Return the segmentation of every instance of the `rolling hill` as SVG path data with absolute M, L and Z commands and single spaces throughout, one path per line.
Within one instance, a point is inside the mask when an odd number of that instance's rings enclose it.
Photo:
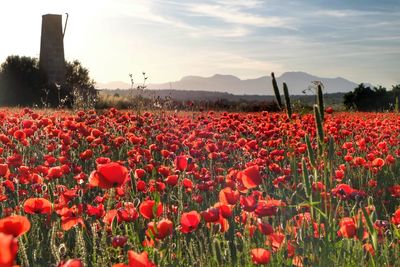
M 242 80 L 235 76 L 231 75 L 225 75 L 217 74 L 210 77 L 190 76 L 186 76 L 178 81 L 159 84 L 148 84 L 146 89 L 159 90 L 167 89 L 172 90 L 200 91 L 209 92 L 223 92 L 235 95 L 273 95 L 272 85 L 270 76 L 265 76 L 253 79 L 248 79 Z M 287 83 L 291 95 L 303 95 L 303 91 L 309 87 L 312 81 L 319 81 L 323 83 L 325 93 L 344 93 L 353 90 L 358 84 L 341 77 L 331 78 L 318 77 L 304 72 L 286 72 L 276 78 L 279 86 L 281 86 L 283 82 Z M 120 82 L 112 82 L 103 84 L 99 83 L 96 87 L 99 89 L 129 89 L 131 84 Z

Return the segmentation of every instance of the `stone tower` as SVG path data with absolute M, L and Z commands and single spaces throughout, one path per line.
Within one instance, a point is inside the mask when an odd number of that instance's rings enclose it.
M 62 15 L 48 14 L 42 16 L 42 21 L 41 42 L 40 53 L 39 66 L 47 75 L 48 79 L 50 83 L 54 83 L 61 84 L 65 82 L 66 70 L 64 54 L 63 36 L 62 21 Z

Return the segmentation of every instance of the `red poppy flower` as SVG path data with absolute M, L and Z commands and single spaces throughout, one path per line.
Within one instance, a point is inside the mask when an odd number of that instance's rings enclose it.
M 197 229 L 198 226 L 200 222 L 201 217 L 199 213 L 196 211 L 190 211 L 192 212 L 183 213 L 180 221 L 181 225 L 181 232 L 184 233 L 188 233 L 192 232 Z
M 84 266 L 81 260 L 79 259 L 70 259 L 65 262 L 60 263 L 58 266 L 59 267 L 82 267 Z
M 156 215 L 157 217 L 161 215 L 163 211 L 163 207 L 161 202 L 158 202 L 158 204 L 156 208 L 154 206 L 156 202 L 153 200 L 146 200 L 140 204 L 139 209 L 140 214 L 146 219 L 152 220 Z
M 356 226 L 354 219 L 349 217 L 345 217 L 344 219 L 343 217 L 339 223 L 340 228 L 338 232 L 338 236 L 344 237 L 347 238 L 352 238 L 355 236 L 356 236 L 357 231 Z
M 325 111 L 327 114 L 332 114 L 333 112 L 334 111 L 332 107 L 327 107 Z
M 53 167 L 49 168 L 47 176 L 50 179 L 54 179 L 61 178 L 63 175 L 63 171 L 61 167 L 62 166 L 55 166 L 57 167 Z
M 164 166 L 160 166 L 157 170 L 159 174 L 163 175 L 161 176 L 168 177 L 166 176 L 170 175 L 171 171 L 169 168 L 169 167 Z
M 261 219 L 258 219 L 258 228 L 261 233 L 265 235 L 269 235 L 273 233 L 274 233 L 274 229 L 273 228 L 269 223 L 261 221 Z
M 339 197 L 339 198 L 344 199 L 349 199 L 351 195 L 357 192 L 359 192 L 358 191 L 354 189 L 350 186 L 346 184 L 339 184 L 333 189 L 332 190 L 332 194 Z
M 130 202 L 125 202 L 123 206 L 124 207 L 119 208 L 117 211 L 118 222 L 132 222 L 136 220 L 139 216 L 139 215 L 134 204 Z
M 13 266 L 14 263 L 18 252 L 18 240 L 11 235 L 8 235 L 0 232 L 0 266 L 9 267 Z
M 285 234 L 281 232 L 275 232 L 269 235 L 268 236 L 268 240 L 267 238 L 266 244 L 271 246 L 274 252 L 278 250 L 282 247 L 285 242 L 284 243 L 285 239 L 286 241 Z
M 46 199 L 42 198 L 30 198 L 26 200 L 24 204 L 24 211 L 29 214 L 50 214 L 52 211 L 52 203 Z
M 167 219 L 163 219 L 159 221 L 158 221 L 155 228 L 155 224 L 154 222 L 150 222 L 148 225 L 148 230 L 146 233 L 150 238 L 152 234 L 155 238 L 159 239 L 163 239 L 168 236 L 172 234 L 173 228 L 173 223 L 171 220 Z
M 219 192 L 219 198 L 220 202 L 227 204 L 234 205 L 238 202 L 240 196 L 239 191 L 231 189 L 230 187 L 226 187 Z
M 90 159 L 93 155 L 93 151 L 90 149 L 88 149 L 79 154 L 80 159 L 85 161 Z
M 251 195 L 246 197 L 242 196 L 240 198 L 240 202 L 242 209 L 248 212 L 253 212 L 257 207 L 257 201 L 255 197 Z
M 114 248 L 121 247 L 121 248 L 124 247 L 128 240 L 128 237 L 126 236 L 114 236 L 112 239 L 112 245 Z
M 170 175 L 165 179 L 165 183 L 169 184 L 167 185 L 175 186 L 178 182 L 178 175 Z
M 220 214 L 220 210 L 217 208 L 211 207 L 213 208 L 210 208 L 205 211 L 203 211 L 200 213 L 203 218 L 206 222 L 215 222 L 219 220 Z
M 367 243 L 363 245 L 363 249 L 369 253 L 373 256 L 375 256 L 375 251 L 372 244 L 368 243 Z
M 115 209 L 110 209 L 112 210 L 108 210 L 103 218 L 103 222 L 108 225 L 111 225 L 114 219 L 118 217 L 117 216 L 118 211 Z
M 373 160 L 372 165 L 372 166 L 376 167 L 381 168 L 385 165 L 385 163 L 384 159 L 380 158 L 377 158 Z
M 181 171 L 185 171 L 188 165 L 188 157 L 184 156 L 177 156 L 175 160 L 175 165 L 177 170 Z
M 259 171 L 259 167 L 256 165 L 255 165 L 247 168 L 241 172 L 240 171 L 240 175 L 243 185 L 248 189 L 254 188 L 261 184 L 262 182 L 261 176 Z
M 30 222 L 26 217 L 18 215 L 13 215 L 8 217 L 7 217 L 0 220 L 0 232 L 17 237 L 22 235 L 28 231 L 30 231 L 29 230 L 31 226 Z
M 192 180 L 188 179 L 189 178 L 184 178 L 182 181 L 182 185 L 188 190 L 186 191 L 190 191 L 193 187 L 193 183 Z
M 400 225 L 400 208 L 396 210 L 392 218 L 391 219 L 393 224 L 397 226 Z
M 270 260 L 271 254 L 268 250 L 261 248 L 254 248 L 256 249 L 252 249 L 251 252 L 252 262 L 255 264 L 268 264 Z
M 128 266 L 131 267 L 155 267 L 156 265 L 152 262 L 149 260 L 147 252 L 145 251 L 139 254 L 131 250 L 129 251 L 128 252 Z
M 81 211 L 79 207 L 73 206 L 70 208 L 65 207 L 58 211 L 57 212 L 61 217 L 61 226 L 64 231 L 68 231 L 69 230 L 73 227 L 79 224 L 83 226 L 84 227 L 85 225 L 83 220 L 80 216 Z
M 100 204 L 96 207 L 88 204 L 87 207 L 87 214 L 90 216 L 94 216 L 98 218 L 100 218 L 104 216 L 105 214 L 104 204 Z
M 129 174 L 127 168 L 115 162 L 110 162 L 110 163 L 98 165 L 97 170 L 92 172 L 89 178 L 89 182 L 90 186 L 95 187 L 97 186 L 103 189 L 107 189 L 120 186 L 127 182 L 129 178 Z
M 135 178 L 140 179 L 141 179 L 145 176 L 146 172 L 144 169 L 136 169 L 135 172 Z
M 220 202 L 218 202 L 214 204 L 214 208 L 218 208 L 220 212 L 220 215 L 224 218 L 228 218 L 232 216 L 232 211 L 233 209 L 231 205 Z
M 261 217 L 266 216 L 275 216 L 278 211 L 278 207 L 283 207 L 287 205 L 282 201 L 280 200 L 271 199 L 269 200 L 260 200 L 257 205 L 257 207 L 254 212 L 255 212 L 255 214 Z
M 10 173 L 9 169 L 8 164 L 0 164 L 0 177 L 3 177 L 8 178 L 8 177 Z

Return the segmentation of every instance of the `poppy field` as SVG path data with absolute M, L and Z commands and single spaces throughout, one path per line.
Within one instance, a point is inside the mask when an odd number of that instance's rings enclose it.
M 335 112 L 329 107 L 322 118 L 317 108 L 315 114 L 302 114 L 268 113 L 189 112 L 185 113 L 120 111 L 113 108 L 106 111 L 49 111 L 25 109 L 0 110 L 0 266 L 118 266 L 250 266 L 259 265 L 282 266 L 399 266 L 400 258 L 400 115 L 396 113 L 353 113 Z

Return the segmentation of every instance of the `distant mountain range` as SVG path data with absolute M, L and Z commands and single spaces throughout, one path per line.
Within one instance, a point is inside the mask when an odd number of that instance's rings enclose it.
M 178 81 L 160 84 L 148 84 L 146 89 L 158 90 L 169 89 L 195 91 L 218 92 L 224 92 L 236 95 L 274 95 L 270 76 L 265 76 L 253 79 L 248 79 L 242 80 L 235 76 L 229 75 L 223 75 L 217 74 L 211 77 L 187 76 Z M 313 81 L 319 81 L 323 83 L 325 93 L 342 93 L 352 91 L 358 84 L 341 77 L 329 78 L 318 77 L 304 72 L 286 72 L 276 78 L 279 86 L 282 88 L 282 83 L 286 81 L 291 95 L 303 95 L 303 91 L 309 87 Z M 132 85 L 122 82 L 111 82 L 109 83 L 98 83 L 95 88 L 102 89 L 129 89 Z

